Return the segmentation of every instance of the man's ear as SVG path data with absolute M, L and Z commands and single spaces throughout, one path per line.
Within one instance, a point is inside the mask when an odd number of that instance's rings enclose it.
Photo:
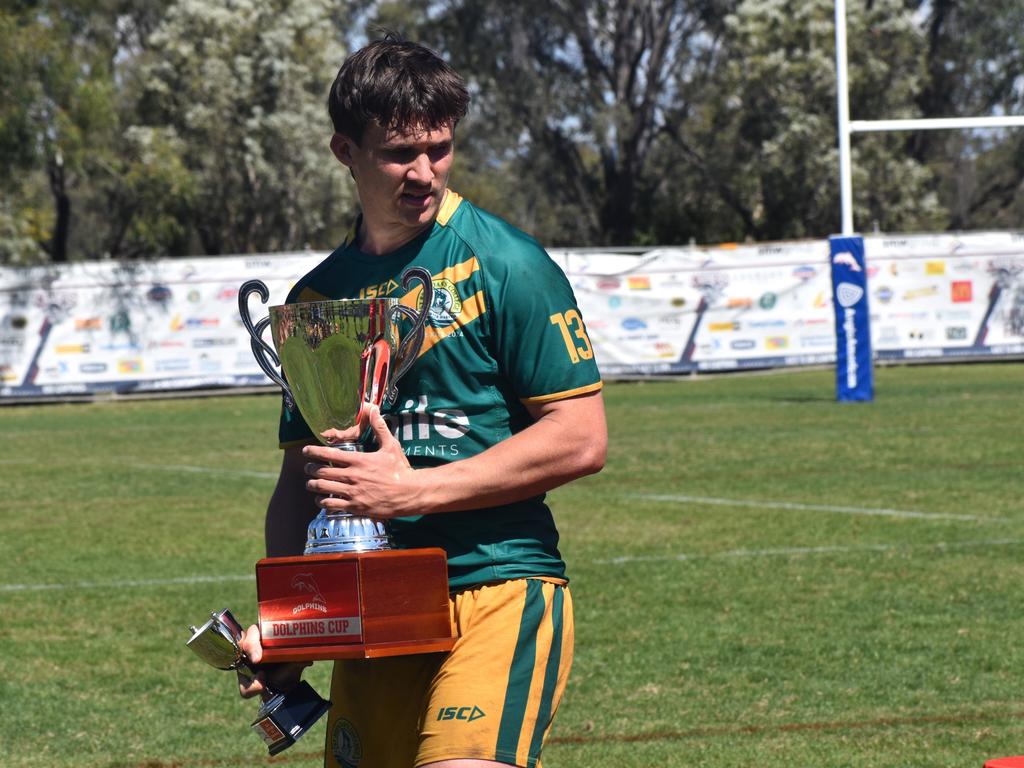
M 332 152 L 339 161 L 351 170 L 354 164 L 354 160 L 352 152 L 353 147 L 357 147 L 354 141 L 350 138 L 342 134 L 335 132 L 330 139 L 330 145 Z

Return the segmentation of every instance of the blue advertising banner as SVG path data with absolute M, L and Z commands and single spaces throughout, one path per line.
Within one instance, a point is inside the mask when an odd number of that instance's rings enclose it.
M 832 236 L 829 241 L 835 324 L 837 401 L 871 401 L 873 397 L 873 375 L 866 267 L 863 238 L 858 236 L 848 237 Z

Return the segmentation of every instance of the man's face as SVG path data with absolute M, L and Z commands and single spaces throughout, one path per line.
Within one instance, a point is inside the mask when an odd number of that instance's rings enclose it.
M 345 137 L 335 133 L 331 143 L 332 149 L 340 161 L 350 168 L 355 179 L 365 222 L 373 235 L 386 232 L 390 240 L 408 233 L 409 239 L 433 221 L 444 197 L 453 158 L 453 139 L 451 125 L 429 130 L 386 131 L 375 123 L 370 123 L 359 145 Z

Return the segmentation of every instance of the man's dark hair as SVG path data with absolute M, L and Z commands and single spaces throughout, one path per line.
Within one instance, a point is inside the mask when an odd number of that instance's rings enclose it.
M 328 108 L 335 132 L 345 135 L 359 144 L 368 125 L 375 120 L 387 131 L 419 128 L 432 130 L 449 124 L 453 128 L 466 113 L 469 101 L 469 95 L 462 77 L 433 51 L 419 44 L 401 40 L 389 33 L 384 39 L 370 43 L 349 57 L 342 66 L 332 86 L 328 100 Z

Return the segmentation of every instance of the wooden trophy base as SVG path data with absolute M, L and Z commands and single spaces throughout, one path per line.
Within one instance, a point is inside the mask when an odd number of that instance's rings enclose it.
M 366 658 L 448 651 L 455 645 L 449 606 L 446 555 L 441 548 L 323 554 L 261 559 L 256 565 L 257 587 L 263 663 L 353 658 Z

